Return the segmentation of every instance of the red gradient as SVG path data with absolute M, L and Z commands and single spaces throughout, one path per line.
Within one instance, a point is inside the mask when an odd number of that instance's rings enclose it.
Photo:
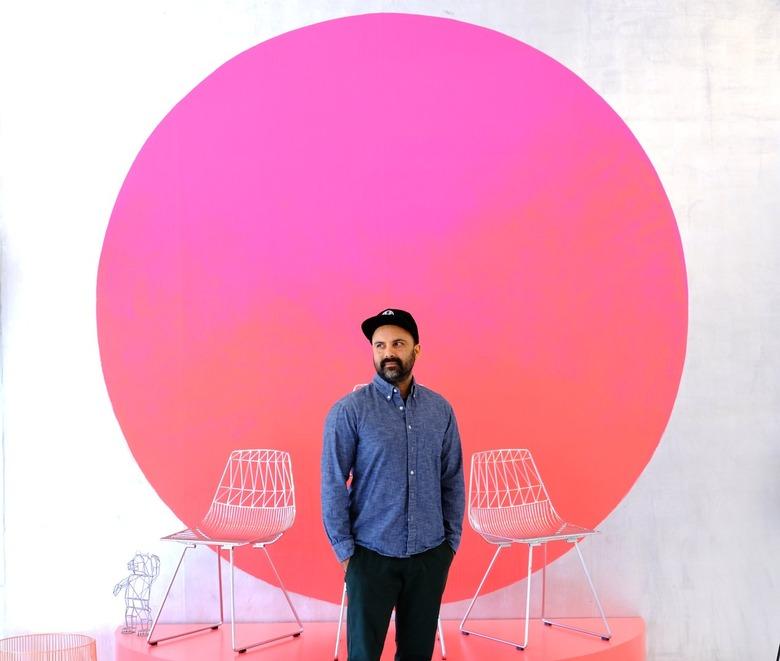
M 125 181 L 108 225 L 98 274 L 97 315 L 101 358 L 112 405 L 134 456 L 159 495 L 187 525 L 195 525 L 207 507 L 228 453 L 233 448 L 274 447 L 292 452 L 298 503 L 297 522 L 275 550 L 289 589 L 322 599 L 339 600 L 342 576 L 320 525 L 319 458 L 323 418 L 333 401 L 373 375 L 370 350 L 358 327 L 361 320 L 387 306 L 412 310 L 420 326 L 422 351 L 415 370 L 419 381 L 446 395 L 458 414 L 465 454 L 493 447 L 530 447 L 562 517 L 594 527 L 618 504 L 644 468 L 661 438 L 676 395 L 687 343 L 687 291 L 683 254 L 673 213 L 651 163 L 624 123 L 597 94 L 571 72 L 538 51 L 499 33 L 459 22 L 422 16 L 378 13 L 330 21 L 278 36 L 235 57 L 203 81 L 168 114 L 143 146 Z M 492 551 L 467 525 L 445 599 L 471 596 Z M 497 566 L 489 590 L 516 581 L 524 560 Z M 241 568 L 269 580 L 261 556 L 238 554 Z

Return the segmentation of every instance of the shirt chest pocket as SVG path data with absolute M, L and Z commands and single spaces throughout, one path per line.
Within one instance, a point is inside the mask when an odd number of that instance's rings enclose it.
M 406 426 L 403 420 L 389 420 L 382 424 L 365 425 L 358 429 L 358 457 L 373 464 L 391 462 L 396 462 L 406 454 L 407 448 L 407 439 Z
M 446 424 L 435 420 L 418 419 L 413 422 L 416 443 L 420 451 L 432 457 L 440 457 L 442 450 L 446 429 Z

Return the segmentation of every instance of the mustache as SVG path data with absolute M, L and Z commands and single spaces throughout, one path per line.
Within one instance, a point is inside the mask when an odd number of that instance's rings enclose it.
M 380 364 L 380 367 L 383 368 L 387 365 L 390 364 L 394 364 L 398 366 L 398 367 L 402 367 L 402 363 L 399 359 L 389 358 L 387 359 L 383 359 Z

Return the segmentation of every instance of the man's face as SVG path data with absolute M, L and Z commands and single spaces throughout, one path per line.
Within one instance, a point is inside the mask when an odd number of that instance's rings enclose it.
M 420 348 L 420 344 L 415 344 L 412 335 L 407 331 L 397 326 L 385 325 L 379 327 L 374 333 L 372 339 L 373 358 L 376 371 L 385 381 L 394 384 L 402 383 L 411 373 Z

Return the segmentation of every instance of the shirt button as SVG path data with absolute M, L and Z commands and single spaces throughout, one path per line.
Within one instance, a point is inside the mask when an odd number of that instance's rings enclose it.
M 392 398 L 391 397 L 389 394 L 387 397 L 388 400 Z
M 399 406 L 399 410 L 403 410 L 404 407 L 403 406 Z
M 411 424 L 410 426 L 409 424 L 408 427 L 411 431 L 412 428 Z
M 411 472 L 410 470 L 410 475 L 414 475 L 414 470 L 412 470 Z

